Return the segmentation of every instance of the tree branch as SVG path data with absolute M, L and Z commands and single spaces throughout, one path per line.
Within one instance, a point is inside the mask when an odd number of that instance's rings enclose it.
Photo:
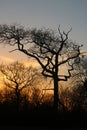
M 77 51 L 78 53 L 76 55 L 73 56 L 71 55 L 71 57 L 68 57 L 68 58 L 58 64 L 59 67 L 61 64 L 67 63 L 69 60 L 74 59 L 80 56 L 79 55 L 80 55 L 80 48 L 81 46 L 78 46 L 78 48 Z M 71 54 L 72 54 L 72 53 Z

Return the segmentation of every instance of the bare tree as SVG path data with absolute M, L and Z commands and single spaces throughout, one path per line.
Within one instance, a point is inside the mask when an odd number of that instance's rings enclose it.
M 59 27 L 57 32 L 53 31 L 55 30 L 45 29 L 31 29 L 27 30 L 20 26 L 20 27 L 12 25 L 12 26 L 5 25 L 1 25 L 0 28 L 0 38 L 1 42 L 9 44 L 9 45 L 14 46 L 14 44 L 16 48 L 13 50 L 12 51 L 18 50 L 21 52 L 22 52 L 28 56 L 34 58 L 40 65 L 42 69 L 42 74 L 47 77 L 52 78 L 54 82 L 54 107 L 56 111 L 58 108 L 59 99 L 58 92 L 59 87 L 58 85 L 59 81 L 67 81 L 71 76 L 71 72 L 74 68 L 73 67 L 74 61 L 79 57 L 80 53 L 80 48 L 81 46 L 71 40 L 70 40 L 68 36 L 71 30 L 71 29 L 67 32 L 63 31 L 63 32 L 60 31 L 60 27 Z M 69 67 L 67 69 L 67 74 L 61 74 L 59 73 L 61 68 L 61 66 L 66 65 L 67 63 Z
M 17 108 L 17 109 L 19 108 L 20 100 L 22 92 L 24 89 L 29 87 L 32 86 L 32 82 L 34 81 L 37 74 L 37 73 L 36 69 L 34 69 L 31 67 L 26 67 L 22 64 L 24 63 L 15 62 L 9 65 L 1 65 L 0 67 L 0 71 L 3 75 L 3 79 L 5 86 L 12 90 L 14 93 L 16 98 Z
M 83 108 L 84 103 L 86 105 L 85 108 L 87 105 L 87 56 L 85 55 L 81 55 L 80 61 L 75 63 L 74 66 L 75 69 L 74 70 L 72 73 L 72 75 L 70 79 L 70 83 L 72 84 L 72 98 L 76 104 L 77 106 L 78 104 L 78 108 L 79 110 L 82 106 Z
M 37 78 L 33 81 L 32 86 L 30 89 L 31 90 L 30 93 L 31 97 L 30 95 L 31 101 L 32 104 L 33 102 L 33 106 L 39 108 L 42 106 L 43 102 L 45 102 L 46 97 L 48 96 L 49 92 L 47 92 L 47 89 L 51 87 L 50 86 L 51 84 L 49 79 L 44 77 L 39 71 L 38 69 L 38 73 Z
M 75 68 L 72 74 L 71 81 L 72 82 L 75 84 L 76 82 L 76 84 L 80 84 L 81 86 L 81 84 L 85 87 L 86 87 L 87 90 L 86 84 L 87 80 L 87 56 L 86 55 L 82 55 L 79 62 L 77 62 L 74 64 L 74 68 Z

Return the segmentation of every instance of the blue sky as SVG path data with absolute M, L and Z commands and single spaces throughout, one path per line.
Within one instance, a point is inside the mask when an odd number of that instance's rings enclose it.
M 9 24 L 16 23 L 21 24 L 27 27 L 38 27 L 36 28 L 44 27 L 48 28 L 57 29 L 60 23 L 61 29 L 66 31 L 70 29 L 70 27 L 72 27 L 72 31 L 70 35 L 70 36 L 72 40 L 84 45 L 83 49 L 86 50 L 87 50 L 87 11 L 87 0 L 0 0 L 0 24 Z M 6 48 L 0 46 L 1 47 L 0 54 L 1 55 L 5 56 L 5 55 L 12 58 L 12 56 L 15 60 L 16 51 L 14 54 L 9 54 L 8 51 L 12 49 L 8 47 L 4 47 Z M 24 55 L 20 54 L 22 57 L 25 57 Z M 24 58 L 21 58 L 21 59 L 22 60 Z

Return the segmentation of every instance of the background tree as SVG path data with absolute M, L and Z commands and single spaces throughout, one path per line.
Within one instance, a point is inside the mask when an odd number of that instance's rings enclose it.
M 57 32 L 54 31 L 49 29 L 35 29 L 27 30 L 20 26 L 20 27 L 12 25 L 11 26 L 5 25 L 0 25 L 0 38 L 1 42 L 14 46 L 15 44 L 16 48 L 12 51 L 18 50 L 21 52 L 22 52 L 28 56 L 33 57 L 40 65 L 42 69 L 42 73 L 44 76 L 52 78 L 54 83 L 54 107 L 56 111 L 58 108 L 59 99 L 58 92 L 58 87 L 59 89 L 58 82 L 61 81 L 67 81 L 71 76 L 71 72 L 74 68 L 73 67 L 74 60 L 75 60 L 79 57 L 80 53 L 80 46 L 70 40 L 68 36 L 71 29 L 67 32 L 61 32 L 59 27 Z M 67 69 L 67 74 L 63 74 L 63 75 L 59 73 L 62 66 L 66 64 L 68 64 L 69 67 Z
M 0 70 L 3 75 L 3 80 L 6 87 L 12 90 L 11 94 L 13 92 L 15 94 L 17 106 L 17 110 L 18 110 L 21 99 L 21 96 L 22 92 L 24 89 L 29 87 L 32 86 L 32 82 L 34 81 L 37 74 L 37 73 L 36 69 L 34 69 L 31 67 L 26 67 L 22 64 L 24 63 L 14 62 L 16 63 L 13 63 L 9 65 L 2 65 L 0 66 Z
M 76 83 L 77 84 L 81 84 L 85 87 L 87 88 L 86 84 L 87 86 L 86 81 L 87 83 L 87 56 L 85 55 L 83 55 L 80 57 L 80 61 L 75 63 L 74 66 L 75 69 L 74 70 L 72 74 L 71 81 L 75 84 Z
M 32 86 L 29 91 L 30 91 L 30 95 L 32 96 L 28 96 L 31 98 L 31 101 L 33 105 L 33 107 L 40 108 L 42 105 L 42 103 L 43 105 L 46 99 L 49 94 L 49 90 L 47 93 L 47 89 L 51 87 L 51 84 L 49 78 L 45 78 L 40 72 L 38 69 L 38 74 L 36 80 L 33 81 Z M 51 105 L 53 106 L 53 102 Z
M 75 104 L 76 109 L 78 107 L 79 110 L 83 108 L 84 107 L 82 106 L 87 107 L 83 105 L 85 104 L 86 106 L 87 104 L 87 56 L 85 55 L 81 55 L 80 61 L 75 63 L 74 66 L 75 69 L 74 70 L 72 74 L 72 78 L 71 76 L 70 81 L 71 83 L 69 84 L 72 84 L 72 99 L 76 105 Z

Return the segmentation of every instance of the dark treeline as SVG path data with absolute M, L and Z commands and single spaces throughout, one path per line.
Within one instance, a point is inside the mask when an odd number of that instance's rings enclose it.
M 25 67 L 23 63 L 15 62 L 11 64 L 7 65 L 1 65 L 0 68 L 1 75 L 3 78 L 2 82 L 3 84 L 3 89 L 0 90 L 0 112 L 1 122 L 2 124 L 25 125 L 38 125 L 57 126 L 62 127 L 59 123 L 64 123 L 66 127 L 72 126 L 72 121 L 73 123 L 73 128 L 74 126 L 78 126 L 80 125 L 75 121 L 79 121 L 80 124 L 81 121 L 80 127 L 84 125 L 85 126 L 87 107 L 87 101 L 86 80 L 86 72 L 87 74 L 86 67 L 86 57 L 85 55 L 84 60 L 82 59 L 78 66 L 77 70 L 77 64 L 72 74 L 72 76 L 67 84 L 69 86 L 65 86 L 65 90 L 64 87 L 64 83 L 60 83 L 60 101 L 58 106 L 58 110 L 56 113 L 53 104 L 53 93 L 48 91 L 50 91 L 50 86 L 52 86 L 52 81 L 49 81 L 49 79 L 44 77 L 40 74 L 39 70 L 32 67 Z M 67 121 L 70 122 L 67 126 Z M 81 122 L 84 120 L 84 123 Z M 79 67 L 81 67 L 81 71 L 80 69 Z M 79 74 L 78 72 L 78 68 L 79 70 Z

